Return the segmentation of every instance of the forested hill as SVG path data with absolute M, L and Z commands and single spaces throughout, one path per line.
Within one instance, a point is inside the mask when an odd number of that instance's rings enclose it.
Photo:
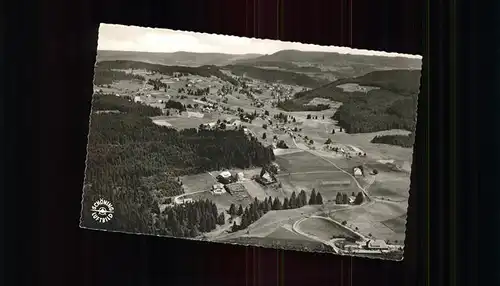
M 371 72 L 365 75 L 358 77 L 346 79 L 341 79 L 312 90 L 297 93 L 294 97 L 298 99 L 301 98 L 304 100 L 308 99 L 309 100 L 316 97 L 326 98 L 337 101 L 343 102 L 347 101 L 352 94 L 358 94 L 345 92 L 337 86 L 348 83 L 355 83 L 364 86 L 370 86 L 377 87 L 383 90 L 389 91 L 398 95 L 418 95 L 420 88 L 420 84 L 421 70 L 389 70 L 387 71 L 379 71 Z
M 292 107 L 296 110 L 302 106 L 304 110 L 312 107 L 305 105 L 315 98 L 323 98 L 343 103 L 331 119 L 337 120 L 339 125 L 349 133 L 358 133 L 373 132 L 392 129 L 402 129 L 414 131 L 418 96 L 420 84 L 420 70 L 391 70 L 372 72 L 363 76 L 350 79 L 342 79 L 312 90 L 297 93 L 294 99 L 289 102 L 284 102 L 279 106 L 283 108 Z M 337 86 L 348 83 L 378 88 L 367 92 L 347 92 Z
M 240 130 L 223 131 L 219 130 L 210 131 L 206 130 L 188 129 L 178 131 L 174 129 L 155 125 L 149 117 L 161 114 L 161 110 L 128 101 L 122 98 L 110 95 L 95 95 L 89 137 L 85 184 L 84 209 L 90 209 L 93 202 L 101 198 L 110 200 L 115 207 L 115 218 L 108 228 L 115 230 L 155 233 L 156 229 L 151 225 L 152 215 L 157 209 L 158 199 L 181 194 L 181 186 L 177 180 L 177 176 L 234 167 L 245 168 L 265 165 L 275 159 L 271 148 L 265 147 L 255 139 L 250 139 Z M 87 211 L 83 219 L 83 225 L 89 227 L 95 226 L 92 218 Z M 100 110 L 117 110 L 121 113 L 95 113 Z
M 244 75 L 248 77 L 267 82 L 276 83 L 280 82 L 285 84 L 302 86 L 311 88 L 315 88 L 327 83 L 327 81 L 323 79 L 318 79 L 314 78 L 302 73 L 291 71 L 282 70 L 274 69 L 268 69 L 256 67 L 248 65 L 228 65 L 223 68 L 229 70 L 234 74 L 238 76 L 242 76 Z
M 146 70 L 163 74 L 168 75 L 173 75 L 174 73 L 178 73 L 196 75 L 204 77 L 208 77 L 213 76 L 217 77 L 232 84 L 237 85 L 238 83 L 235 79 L 222 73 L 217 66 L 210 65 L 206 65 L 197 67 L 183 66 L 169 66 L 135 61 L 117 60 L 115 61 L 102 61 L 97 63 L 96 67 L 96 71 L 101 70 L 110 70 L 114 69 L 118 70 L 135 69 Z

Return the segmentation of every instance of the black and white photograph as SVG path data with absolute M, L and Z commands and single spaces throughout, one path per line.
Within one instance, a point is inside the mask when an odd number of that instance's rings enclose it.
M 422 60 L 422 56 L 350 48 L 143 27 L 100 24 L 95 66 L 80 227 L 90 229 L 289 250 L 328 253 L 391 260 L 403 260 L 405 237 Z

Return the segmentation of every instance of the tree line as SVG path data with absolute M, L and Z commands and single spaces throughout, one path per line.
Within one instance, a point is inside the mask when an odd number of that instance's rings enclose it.
M 114 70 L 106 68 L 101 68 L 97 67 L 94 71 L 94 85 L 100 86 L 113 84 L 115 81 L 124 80 L 131 80 L 144 81 L 145 79 L 143 76 L 131 74 L 132 73 L 127 73 L 123 71 Z
M 223 212 L 219 213 L 215 204 L 207 199 L 181 205 L 177 205 L 165 209 L 164 213 L 159 215 L 155 220 L 155 226 L 158 230 L 158 234 L 179 237 L 196 237 L 202 233 L 209 232 L 215 229 L 217 225 L 221 225 L 225 224 L 225 217 Z
M 320 193 L 313 189 L 309 200 L 307 200 L 307 193 L 302 189 L 297 196 L 295 191 L 291 194 L 290 198 L 286 197 L 283 201 L 276 197 L 275 198 L 269 197 L 262 201 L 255 198 L 253 202 L 248 206 L 243 208 L 241 204 L 237 210 L 234 204 L 232 203 L 227 213 L 232 216 L 240 216 L 242 221 L 238 225 L 234 220 L 231 230 L 233 232 L 247 228 L 251 224 L 261 218 L 263 215 L 272 210 L 276 211 L 281 210 L 294 209 L 302 207 L 308 204 L 311 205 L 318 205 L 323 204 L 323 199 Z
M 384 135 L 376 136 L 370 141 L 371 143 L 384 144 L 395 145 L 407 148 L 412 148 L 414 144 L 415 140 L 415 138 L 414 133 L 410 133 L 409 135 Z
M 165 103 L 165 108 L 168 109 L 166 108 L 176 109 L 180 111 L 178 112 L 183 112 L 187 110 L 185 105 L 180 102 L 178 102 L 173 100 L 169 100 Z
M 164 89 L 165 92 L 169 87 L 167 84 L 162 82 L 161 79 L 148 79 L 147 84 L 153 86 L 153 90 L 157 90 Z
M 294 111 L 322 111 L 330 108 L 330 105 L 326 104 L 319 104 L 315 105 L 305 104 L 301 104 L 293 100 L 288 99 L 290 100 L 286 100 L 278 102 L 276 106 L 281 109 L 287 111 L 293 112 Z
M 335 200 L 336 204 L 349 204 L 349 196 L 346 194 L 348 193 L 338 192 Z M 358 192 L 357 196 L 353 191 L 352 196 L 353 197 L 355 197 L 353 204 L 358 205 L 362 204 L 364 200 L 364 197 L 362 192 Z
M 104 69 L 114 69 L 121 70 L 134 69 L 145 70 L 175 77 L 193 75 L 197 75 L 203 77 L 207 77 L 214 76 L 233 85 L 238 85 L 238 81 L 220 71 L 220 69 L 216 66 L 206 65 L 197 67 L 181 66 L 169 66 L 157 64 L 154 64 L 136 61 L 122 60 L 117 60 L 115 61 L 102 61 L 97 64 L 97 68 Z

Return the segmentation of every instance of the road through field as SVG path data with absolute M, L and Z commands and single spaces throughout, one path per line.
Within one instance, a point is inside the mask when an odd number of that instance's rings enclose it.
M 360 191 L 362 191 L 365 196 L 368 200 L 368 201 L 372 201 L 373 199 L 368 195 L 367 190 L 371 185 L 374 181 L 374 180 L 364 188 L 362 187 L 353 175 L 339 167 L 334 163 L 326 158 L 320 155 L 313 151 L 306 149 L 302 148 L 296 143 L 295 138 L 292 137 L 292 139 L 297 148 L 301 149 L 311 154 L 320 158 L 329 163 L 337 169 L 342 172 L 346 174 L 352 178 L 356 184 Z

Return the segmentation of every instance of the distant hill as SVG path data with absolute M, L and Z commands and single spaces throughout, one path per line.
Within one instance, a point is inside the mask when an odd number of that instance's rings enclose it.
M 248 65 L 229 65 L 222 68 L 225 69 L 238 76 L 245 76 L 259 80 L 274 83 L 280 82 L 286 84 L 302 86 L 311 88 L 315 88 L 327 83 L 327 81 L 311 77 L 305 74 L 286 70 L 270 69 L 266 69 Z
M 297 93 L 294 99 L 282 103 L 278 106 L 286 110 L 290 107 L 295 111 L 302 107 L 304 111 L 311 108 L 305 105 L 315 98 L 323 98 L 344 103 L 337 111 L 331 119 L 337 120 L 340 126 L 344 128 L 348 133 L 358 133 L 373 132 L 392 129 L 402 129 L 414 131 L 417 105 L 417 97 L 419 93 L 420 81 L 420 71 L 400 70 L 390 70 L 388 71 L 376 71 L 356 78 L 339 80 L 312 90 Z M 346 92 L 337 86 L 347 83 L 353 83 L 365 86 L 372 86 L 380 88 L 364 92 Z
M 122 60 L 115 60 L 111 61 L 101 61 L 96 64 L 95 73 L 97 76 L 101 71 L 116 70 L 139 69 L 145 70 L 152 71 L 167 75 L 173 75 L 173 73 L 182 73 L 196 75 L 206 77 L 214 76 L 231 83 L 237 85 L 237 81 L 221 72 L 217 66 L 207 65 L 197 67 L 183 66 L 169 66 L 165 65 L 148 63 L 136 61 Z
M 272 54 L 249 59 L 243 59 L 239 61 L 248 63 L 255 62 L 261 63 L 266 62 L 316 63 L 326 65 L 339 65 L 362 64 L 373 66 L 385 67 L 389 67 L 397 69 L 421 69 L 421 60 L 412 58 L 400 57 L 395 57 L 373 56 L 363 55 L 343 54 L 331 52 L 312 52 L 293 50 L 283 50 Z
M 241 60 L 245 60 L 259 57 L 261 54 L 255 54 L 235 55 L 219 53 L 199 53 L 185 52 L 163 53 L 138 52 L 132 51 L 114 51 L 98 50 L 96 62 L 109 61 L 114 61 L 118 60 L 147 62 L 147 63 L 167 65 L 191 66 L 212 65 L 227 65 Z
M 331 74 L 338 78 L 348 78 L 363 75 L 373 71 L 393 69 L 421 69 L 421 60 L 412 58 L 375 56 L 343 54 L 328 52 L 308 52 L 293 50 L 283 50 L 273 54 L 239 60 L 234 64 L 243 65 L 262 66 L 275 67 L 287 70 L 308 73 L 318 72 L 320 70 Z

